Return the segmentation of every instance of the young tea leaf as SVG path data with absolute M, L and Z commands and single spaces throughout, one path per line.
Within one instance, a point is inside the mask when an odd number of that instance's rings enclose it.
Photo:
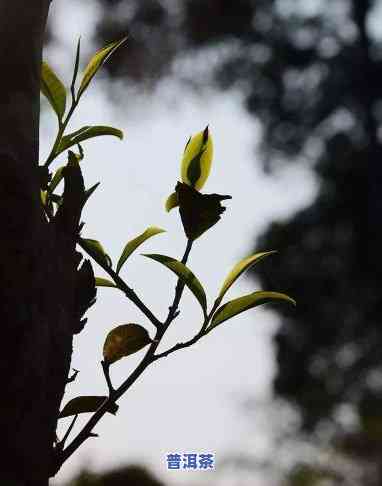
M 137 324 L 130 323 L 118 326 L 109 332 L 104 343 L 103 350 L 104 359 L 107 364 L 111 364 L 126 356 L 134 353 L 140 350 L 147 345 L 152 342 L 152 341 L 146 329 Z
M 104 403 L 107 398 L 106 396 L 81 396 L 73 399 L 68 402 L 60 413 L 58 418 L 62 418 L 83 413 L 90 413 L 94 412 Z M 115 415 L 118 410 L 118 405 L 114 403 L 109 406 L 108 412 Z
M 206 315 L 207 303 L 206 295 L 202 285 L 195 275 L 191 271 L 187 266 L 177 260 L 167 256 L 158 254 L 146 254 L 142 256 L 144 256 L 152 259 L 160 263 L 165 266 L 177 275 L 180 279 L 191 291 L 197 299 L 201 306 L 205 315 Z
M 277 252 L 273 250 L 274 251 L 261 252 L 248 257 L 243 259 L 236 264 L 226 278 L 219 293 L 217 301 L 220 302 L 228 290 L 239 277 L 243 273 L 253 265 L 257 263 L 264 258 Z
M 72 133 L 67 135 L 62 138 L 58 147 L 56 151 L 56 156 L 71 147 L 91 138 L 108 135 L 118 137 L 121 141 L 123 138 L 123 132 L 120 130 L 112 127 L 106 126 L 86 126 Z
M 119 273 L 122 267 L 130 255 L 142 244 L 148 239 L 158 234 L 165 232 L 166 231 L 162 229 L 157 227 L 149 227 L 141 234 L 137 237 L 127 243 L 122 253 L 117 265 L 116 270 L 117 274 Z
M 108 59 L 113 53 L 117 49 L 127 40 L 127 36 L 122 39 L 114 42 L 96 52 L 94 56 L 93 56 L 85 69 L 78 93 L 77 98 L 78 100 L 87 88 L 95 75 L 101 67 Z
M 42 63 L 41 82 L 41 90 L 48 100 L 55 112 L 59 120 L 61 121 L 64 115 L 66 108 L 66 91 L 65 87 L 61 81 L 49 65 L 45 62 Z
M 78 73 L 80 56 L 81 42 L 81 38 L 78 39 L 78 40 L 76 52 L 74 67 L 71 85 L 71 90 L 73 97 L 74 100 L 75 98 L 75 87 Z
M 225 321 L 247 310 L 266 303 L 274 303 L 282 301 L 296 305 L 295 300 L 285 294 L 276 292 L 266 291 L 258 291 L 252 293 L 228 302 L 219 308 L 214 314 L 211 322 L 206 331 L 207 333 L 220 324 Z
M 175 192 L 168 197 L 165 204 L 165 208 L 167 212 L 170 212 L 170 210 L 178 206 L 179 205 L 178 200 L 177 193 Z
M 189 185 L 197 190 L 201 189 L 205 183 L 209 175 L 211 169 L 213 154 L 213 145 L 208 126 L 204 130 L 191 137 L 187 143 L 184 152 L 181 167 L 181 174 L 182 182 Z
M 110 258 L 105 251 L 103 247 L 99 241 L 92 239 L 87 239 L 81 238 L 80 240 L 83 247 L 87 253 L 91 256 L 97 261 L 97 260 L 109 267 L 111 267 L 112 263 Z
M 100 182 L 98 182 L 85 191 L 84 200 L 84 206 L 88 200 L 94 192 L 98 187 L 100 184 Z
M 64 177 L 63 171 L 65 167 L 66 166 L 60 166 L 56 171 L 49 185 L 49 192 L 51 192 L 52 193 L 63 179 Z
M 47 205 L 47 191 L 40 190 L 40 197 L 41 203 L 42 203 L 44 207 L 45 206 Z
M 95 285 L 98 287 L 106 287 L 117 288 L 117 287 L 114 282 L 111 281 L 105 278 L 99 277 L 95 277 Z

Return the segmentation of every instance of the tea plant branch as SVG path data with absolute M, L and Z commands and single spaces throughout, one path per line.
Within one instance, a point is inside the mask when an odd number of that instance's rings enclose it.
M 57 156 L 56 152 L 64 133 L 71 118 L 80 100 L 73 97 L 71 105 L 69 111 L 63 121 L 59 120 L 58 121 L 59 126 L 56 138 L 50 153 L 47 158 L 44 164 L 45 167 L 49 167 L 49 166 Z
M 154 355 L 153 360 L 154 361 L 166 357 L 171 354 L 181 349 L 187 348 L 188 347 L 196 343 L 204 334 L 203 332 L 199 331 L 193 338 L 185 342 L 178 343 L 172 347 L 165 351 L 159 354 Z
M 212 317 L 218 306 L 217 301 L 215 303 L 207 317 L 206 317 L 200 330 L 194 337 L 187 341 L 178 343 L 164 352 L 154 355 L 153 359 L 154 361 L 165 357 L 181 349 L 189 347 L 199 341 L 205 334 L 206 329 Z
M 175 295 L 173 303 L 170 307 L 168 316 L 164 324 L 157 327 L 156 334 L 148 350 L 142 360 L 129 376 L 118 388 L 114 389 L 111 382 L 108 365 L 103 360 L 101 363 L 109 391 L 109 396 L 99 408 L 91 417 L 82 429 L 69 445 L 64 449 L 57 451 L 52 469 L 52 476 L 56 473 L 67 459 L 88 439 L 94 436 L 93 429 L 104 415 L 110 410 L 110 406 L 114 404 L 136 381 L 151 363 L 158 360 L 161 355 L 155 356 L 155 352 L 159 345 L 167 329 L 174 318 L 184 290 L 184 286 L 179 277 L 176 287 Z M 111 269 L 95 259 L 95 260 L 119 285 L 118 278 L 124 283 Z M 186 264 L 192 245 L 192 241 L 188 240 L 186 249 L 181 263 Z M 81 247 L 81 239 L 79 238 L 79 243 Z
M 76 414 L 72 420 L 62 440 L 58 442 L 57 446 L 58 448 L 63 449 L 64 446 L 78 418 L 78 414 Z
M 172 321 L 179 315 L 178 308 L 183 292 L 185 284 L 181 279 L 178 279 L 177 284 L 175 290 L 175 295 L 174 300 L 172 304 L 169 308 L 169 312 L 165 322 L 164 323 L 164 328 L 166 331 Z M 185 252 L 182 258 L 181 262 L 184 266 L 186 264 L 190 253 L 192 248 L 193 242 L 190 238 L 189 240 L 188 238 Z
M 109 392 L 109 396 L 112 395 L 112 394 L 115 390 L 112 384 L 110 376 L 110 364 L 102 360 L 101 363 L 103 370 L 105 378 L 108 388 Z
M 124 292 L 127 298 L 136 305 L 155 327 L 158 328 L 162 326 L 162 324 L 142 301 L 138 296 L 134 290 L 127 285 L 123 279 L 100 259 L 94 255 L 90 255 L 87 250 L 86 246 L 82 243 L 82 239 L 79 237 L 77 240 L 78 243 L 85 252 L 91 256 L 114 281 L 119 289 Z

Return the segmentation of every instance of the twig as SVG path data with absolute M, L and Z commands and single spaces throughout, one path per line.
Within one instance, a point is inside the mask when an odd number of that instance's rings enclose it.
M 66 441 L 72 430 L 78 417 L 78 414 L 76 414 L 72 420 L 62 440 L 58 442 L 57 447 L 63 449 L 64 446 Z
M 101 363 L 103 370 L 105 378 L 108 388 L 109 392 L 109 396 L 111 396 L 115 390 L 112 384 L 110 376 L 110 364 L 102 360 Z
M 178 306 L 180 302 L 183 292 L 185 286 L 184 282 L 180 279 L 178 279 L 175 291 L 175 294 L 173 302 L 169 309 L 168 315 L 164 324 L 164 330 L 166 330 L 174 319 L 178 316 Z M 191 250 L 192 249 L 193 241 L 190 239 L 188 239 L 186 249 L 182 259 L 180 263 L 186 264 Z
M 141 311 L 150 321 L 156 328 L 160 328 L 162 324 L 154 315 L 142 301 L 138 296 L 134 290 L 127 285 L 121 277 L 103 262 L 99 259 L 93 255 L 90 255 L 103 269 L 114 281 L 117 285 L 119 289 L 123 291 L 128 299 L 136 305 Z M 78 237 L 77 242 L 86 253 L 88 253 L 85 245 L 83 245 L 81 237 Z
M 155 357 L 155 352 L 158 347 L 165 332 L 176 314 L 184 287 L 179 279 L 177 284 L 173 303 L 170 308 L 168 316 L 164 324 L 160 323 L 151 313 L 137 297 L 138 301 L 134 302 L 138 307 L 142 307 L 145 314 L 150 316 L 151 322 L 156 325 L 157 331 L 151 345 L 142 360 L 125 381 L 116 389 L 109 385 L 107 372 L 105 375 L 109 388 L 109 396 L 99 408 L 91 417 L 79 433 L 67 447 L 58 453 L 53 464 L 51 474 L 53 476 L 57 473 L 63 463 L 90 437 L 94 436 L 92 431 L 95 426 L 103 416 L 109 409 L 110 405 L 116 402 L 136 381 L 150 364 L 164 355 L 174 351 L 170 350 Z M 98 264 L 112 277 L 117 285 L 123 290 L 126 290 L 121 287 L 127 287 L 129 293 L 132 291 L 114 271 L 93 257 Z M 188 240 L 186 249 L 181 263 L 186 264 L 192 245 L 192 241 Z M 185 343 L 178 345 L 178 349 L 185 347 Z M 81 237 L 78 242 L 82 248 L 86 251 L 81 244 Z
M 80 371 L 73 368 L 74 373 L 67 379 L 66 384 L 70 383 L 74 381 L 75 381 L 76 378 L 79 372 Z
M 115 403 L 136 381 L 151 363 L 179 349 L 189 346 L 199 340 L 203 333 L 204 324 L 200 332 L 189 341 L 185 343 L 180 343 L 162 354 L 154 355 L 167 329 L 176 316 L 179 303 L 183 293 L 184 285 L 179 278 L 176 288 L 174 300 L 171 306 L 166 320 L 163 324 L 157 320 L 135 294 L 133 293 L 134 300 L 126 293 L 125 288 L 127 288 L 129 294 L 133 292 L 118 275 L 110 268 L 106 266 L 91 255 L 98 264 L 113 278 L 115 282 L 138 307 L 148 316 L 150 320 L 157 328 L 156 334 L 148 350 L 142 360 L 126 380 L 116 389 L 113 388 L 108 371 L 105 367 L 106 366 L 103 361 L 102 364 L 109 390 L 109 396 L 99 408 L 90 418 L 79 433 L 68 446 L 56 455 L 52 468 L 51 475 L 53 476 L 57 473 L 64 462 L 90 437 L 97 436 L 92 431 L 93 429 L 109 409 L 111 404 Z M 186 249 L 181 262 L 185 265 L 192 247 L 192 241 L 188 239 Z M 78 242 L 82 248 L 86 251 L 81 244 L 81 237 Z M 207 317 L 207 324 L 211 315 Z

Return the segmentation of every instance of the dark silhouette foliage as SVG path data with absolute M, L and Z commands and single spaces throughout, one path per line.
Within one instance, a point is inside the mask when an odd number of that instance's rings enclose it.
M 163 486 L 163 483 L 156 479 L 147 469 L 142 466 L 134 465 L 124 466 L 103 472 L 99 474 L 93 473 L 86 470 L 79 473 L 78 476 L 71 481 L 68 486 L 147 486 Z

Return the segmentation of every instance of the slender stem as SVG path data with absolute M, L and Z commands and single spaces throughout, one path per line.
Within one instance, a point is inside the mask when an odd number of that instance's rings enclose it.
M 155 355 L 153 360 L 157 360 L 166 357 L 174 352 L 179 351 L 177 350 L 183 349 L 192 345 L 196 343 L 203 335 L 203 334 L 200 330 L 200 332 L 193 337 L 193 338 L 188 341 L 182 343 L 178 343 L 172 347 L 165 351 L 161 353 Z
M 164 324 L 164 328 L 166 331 L 172 321 L 177 317 L 177 311 L 185 286 L 184 282 L 180 279 L 178 279 L 176 287 L 175 292 L 174 300 L 171 306 L 170 306 L 168 315 Z M 193 241 L 190 239 L 188 239 L 186 249 L 181 261 L 185 265 L 187 261 L 192 248 Z
M 83 428 L 68 446 L 57 454 L 53 466 L 51 473 L 53 476 L 57 473 L 61 466 L 88 438 L 92 436 L 92 431 L 95 426 L 103 416 L 109 409 L 110 405 L 116 402 L 132 385 L 140 376 L 153 360 L 153 356 L 156 349 L 159 344 L 159 340 L 155 340 L 140 363 L 120 387 L 112 391 L 109 396 L 100 407 L 90 418 Z M 158 330 L 157 335 L 161 334 Z
M 114 392 L 114 388 L 111 381 L 110 374 L 110 364 L 104 361 L 101 361 L 101 363 L 103 370 L 105 378 L 108 387 L 109 393 L 109 397 Z
M 149 313 L 151 322 L 157 323 L 157 331 L 154 339 L 148 350 L 142 360 L 125 381 L 116 389 L 112 387 L 109 375 L 105 372 L 105 368 L 103 362 L 101 362 L 109 388 L 109 396 L 100 407 L 90 418 L 83 428 L 68 446 L 57 454 L 50 474 L 55 475 L 66 460 L 90 437 L 94 435 L 92 431 L 95 426 L 109 409 L 111 404 L 115 403 L 136 381 L 150 364 L 158 359 L 165 354 L 155 356 L 155 352 L 159 345 L 168 327 L 175 318 L 184 287 L 179 278 L 176 288 L 173 304 L 171 305 L 167 319 L 163 325 L 158 321 L 137 297 L 133 298 L 139 300 L 135 302 L 141 309 L 142 305 L 145 314 Z M 114 280 L 120 288 L 127 286 L 114 271 L 104 265 L 91 255 L 95 260 Z M 181 263 L 186 264 L 192 246 L 192 241 L 188 240 L 186 249 Z M 195 342 L 202 336 L 197 335 L 190 341 Z M 82 248 L 86 251 L 81 244 L 81 237 L 78 242 Z M 178 344 L 178 348 L 187 346 Z M 174 351 L 170 349 L 166 355 Z M 132 289 L 128 289 L 130 294 Z M 124 293 L 132 300 L 130 296 Z
M 121 277 L 103 262 L 94 255 L 90 255 L 103 269 L 114 281 L 117 284 L 118 288 L 124 292 L 127 298 L 135 304 L 150 321 L 157 329 L 163 325 L 154 315 L 142 301 L 138 296 L 133 289 L 128 286 Z M 79 237 L 77 240 L 78 243 L 85 252 L 89 254 L 87 251 L 86 246 L 82 243 L 82 239 Z
M 73 368 L 73 374 L 67 379 L 66 383 L 68 384 L 75 381 L 76 378 L 79 372 L 80 371 Z
M 74 111 L 78 104 L 78 100 L 73 100 L 69 111 L 67 115 L 64 120 L 65 121 L 60 122 L 59 120 L 59 129 L 54 143 L 50 153 L 47 158 L 44 165 L 45 167 L 49 167 L 52 161 L 56 158 L 57 154 L 57 150 L 63 135 L 72 115 Z
M 216 301 L 213 307 L 210 312 L 206 317 L 200 330 L 195 336 L 186 342 L 178 343 L 164 352 L 154 355 L 153 360 L 161 359 L 181 349 L 183 349 L 192 345 L 199 341 L 202 337 L 206 335 L 206 329 L 214 313 L 218 306 L 218 302 Z
M 61 448 L 63 448 L 67 439 L 71 432 L 77 420 L 78 416 L 78 414 L 76 414 L 72 420 L 62 440 L 58 443 L 58 447 Z

